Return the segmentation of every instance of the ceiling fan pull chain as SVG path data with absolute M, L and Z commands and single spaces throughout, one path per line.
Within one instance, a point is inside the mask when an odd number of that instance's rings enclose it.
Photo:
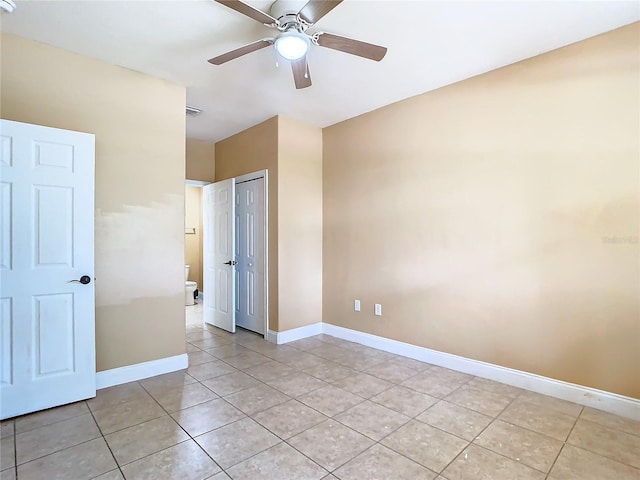
M 277 69 L 279 67 L 279 63 L 276 59 L 275 66 Z

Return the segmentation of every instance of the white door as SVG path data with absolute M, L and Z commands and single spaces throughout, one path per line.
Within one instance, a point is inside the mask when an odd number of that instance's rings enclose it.
M 94 135 L 2 120 L 0 126 L 1 233 L 0 264 L 1 283 L 0 288 L 0 418 L 7 418 L 95 396 L 95 349 L 94 264 L 93 252 L 94 228 Z
M 235 294 L 234 268 L 235 262 L 235 179 L 230 179 L 203 186 L 203 262 L 204 274 L 203 278 L 204 304 L 204 321 L 215 326 L 233 333 L 236 327 L 234 302 Z
M 265 334 L 264 315 L 264 275 L 265 271 L 264 260 L 264 177 L 236 183 L 236 282 L 237 286 L 236 299 L 236 321 L 237 325 L 261 334 Z

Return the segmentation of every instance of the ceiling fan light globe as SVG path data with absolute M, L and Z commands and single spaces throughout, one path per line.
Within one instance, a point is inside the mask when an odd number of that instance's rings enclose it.
M 11 13 L 15 10 L 16 6 L 15 2 L 12 0 L 0 0 L 0 9 L 9 13 Z
M 274 46 L 279 55 L 288 60 L 298 60 L 306 55 L 310 47 L 310 41 L 305 35 L 297 32 L 285 32 L 278 37 L 274 42 Z

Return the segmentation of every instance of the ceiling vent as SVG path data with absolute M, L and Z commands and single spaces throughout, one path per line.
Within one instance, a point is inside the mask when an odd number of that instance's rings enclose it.
M 194 107 L 187 105 L 186 108 L 186 115 L 192 116 L 196 116 L 202 113 L 202 110 L 195 107 Z

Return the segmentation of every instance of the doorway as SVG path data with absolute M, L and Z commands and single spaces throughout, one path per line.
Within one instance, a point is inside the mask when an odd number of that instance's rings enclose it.
M 187 288 L 187 282 L 192 282 L 192 284 L 197 290 L 197 296 L 201 297 L 200 293 L 203 285 L 202 272 L 202 187 L 209 183 L 189 180 L 186 180 L 185 184 L 185 274 L 189 273 L 185 278 L 185 303 L 187 308 L 187 312 L 196 304 L 201 302 L 201 298 L 195 298 L 193 288 Z M 189 267 L 187 272 L 186 268 L 187 264 Z
M 267 211 L 267 171 L 264 170 L 207 185 L 203 189 L 203 262 L 204 322 L 234 333 L 237 326 L 265 336 L 268 330 L 267 281 L 268 224 Z

